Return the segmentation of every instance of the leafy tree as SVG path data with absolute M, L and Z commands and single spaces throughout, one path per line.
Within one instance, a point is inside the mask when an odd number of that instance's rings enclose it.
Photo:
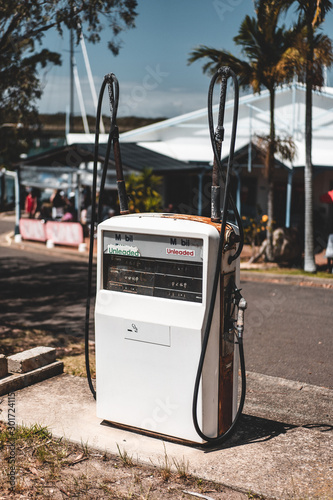
M 299 21 L 295 28 L 298 33 L 297 43 L 290 54 L 290 58 L 293 62 L 300 79 L 306 84 L 305 137 L 305 168 L 304 175 L 305 197 L 305 228 L 304 251 L 304 270 L 308 272 L 315 272 L 316 268 L 314 256 L 313 211 L 313 196 L 312 181 L 313 177 L 312 154 L 312 90 L 323 86 L 324 81 L 323 74 L 323 65 L 331 66 L 333 62 L 333 53 L 331 40 L 327 36 L 317 31 L 323 22 L 326 14 L 332 7 L 332 3 L 328 0 L 296 0 L 299 12 Z
M 129 208 L 130 212 L 135 212 L 139 213 L 148 212 L 159 212 L 162 208 L 162 198 L 157 190 L 162 181 L 161 177 L 154 175 L 152 169 L 144 168 L 140 174 L 131 174 L 126 177 L 126 189 L 130 199 L 129 202 Z
M 238 35 L 234 37 L 234 42 L 242 48 L 242 54 L 245 58 L 241 59 L 224 50 L 218 50 L 205 46 L 201 46 L 190 53 L 189 64 L 206 57 L 209 61 L 203 66 L 203 71 L 212 74 L 220 67 L 224 65 L 230 66 L 238 76 L 240 85 L 244 87 L 251 86 L 254 92 L 259 93 L 264 86 L 269 92 L 270 122 L 269 139 L 267 143 L 266 162 L 266 172 L 268 180 L 268 212 L 267 237 L 271 240 L 273 220 L 274 158 L 274 153 L 276 149 L 275 124 L 274 120 L 275 98 L 276 88 L 292 78 L 292 72 L 289 66 L 282 64 L 288 49 L 292 44 L 294 35 L 292 30 L 288 30 L 283 26 L 277 26 L 281 15 L 287 7 L 284 0 L 273 0 L 269 2 L 265 0 L 255 0 L 255 7 L 256 17 L 251 17 L 247 15 L 241 24 Z M 268 251 L 268 259 L 272 252 Z M 272 249 L 269 244 L 268 249 Z
M 61 36 L 65 28 L 72 29 L 76 34 L 78 43 L 83 29 L 87 40 L 93 43 L 100 42 L 100 33 L 103 28 L 102 20 L 107 19 L 113 37 L 108 46 L 116 56 L 121 46 L 120 33 L 127 28 L 134 27 L 136 12 L 137 0 L 70 0 L 69 2 L 53 0 L 0 0 L 0 157 L 3 163 L 10 161 L 17 160 L 20 154 L 26 149 L 38 122 L 37 117 L 36 101 L 41 97 L 42 91 L 37 72 L 40 67 L 44 67 L 48 64 L 61 64 L 60 55 L 49 50 L 40 48 L 46 31 L 52 28 L 57 30 Z

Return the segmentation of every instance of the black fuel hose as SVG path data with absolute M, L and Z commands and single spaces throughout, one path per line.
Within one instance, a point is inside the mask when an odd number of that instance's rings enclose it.
M 222 67 L 216 72 L 211 81 L 208 97 L 208 115 L 210 135 L 214 154 L 214 158 L 218 166 L 220 174 L 224 181 L 224 194 L 221 226 L 217 259 L 209 307 L 203 340 L 201 353 L 198 366 L 194 389 L 192 409 L 192 415 L 194 426 L 199 436 L 210 445 L 214 444 L 216 445 L 220 444 L 232 434 L 242 412 L 245 400 L 246 388 L 246 384 L 245 363 L 242 337 L 237 336 L 239 348 L 242 387 L 239 405 L 234 419 L 228 430 L 221 434 L 215 437 L 211 437 L 204 434 L 199 425 L 197 411 L 198 395 L 203 369 L 211 328 L 220 277 L 222 257 L 224 247 L 225 231 L 227 219 L 228 205 L 230 204 L 234 212 L 240 233 L 240 242 L 237 251 L 229 259 L 229 263 L 238 258 L 243 246 L 243 235 L 242 222 L 236 206 L 230 193 L 230 176 L 233 160 L 237 125 L 239 93 L 237 77 L 233 71 L 228 67 Z M 220 156 L 217 150 L 214 133 L 212 97 L 215 83 L 218 78 L 224 78 L 225 84 L 230 75 L 234 85 L 234 108 L 232 128 L 227 170 L 225 175 L 222 168 Z M 221 98 L 225 99 L 226 92 L 226 88 L 221 88 Z M 219 117 L 219 126 L 223 126 L 223 118 Z M 224 104 L 222 107 L 224 113 Z
M 101 180 L 100 193 L 98 208 L 98 215 L 97 222 L 100 223 L 101 213 L 102 201 L 107 171 L 111 149 L 112 142 L 118 133 L 116 122 L 116 118 L 119 98 L 119 86 L 118 81 L 114 74 L 110 73 L 105 76 L 100 90 L 96 118 L 93 177 L 90 232 L 89 256 L 88 265 L 88 277 L 85 322 L 85 361 L 88 384 L 95 400 L 96 398 L 96 392 L 92 382 L 89 357 L 89 330 L 92 284 L 93 252 L 94 247 L 96 214 L 97 168 L 99 153 L 99 142 L 100 124 L 104 91 L 108 84 L 111 118 L 111 122 Z
M 226 177 L 230 176 L 233 163 L 236 135 L 238 112 L 239 91 L 237 78 L 234 72 L 228 67 L 221 67 L 215 74 L 211 80 L 208 95 L 208 123 L 212 148 L 213 150 L 214 156 L 220 175 L 224 182 L 225 186 L 225 194 L 223 202 L 221 230 L 225 228 L 228 205 L 229 202 L 234 213 L 239 230 L 239 236 L 240 242 L 235 254 L 229 257 L 229 263 L 238 258 L 242 250 L 244 241 L 244 235 L 242 221 L 236 205 L 230 193 L 229 185 L 229 181 Z M 221 161 L 220 155 L 218 152 L 215 136 L 213 118 L 213 98 L 214 86 L 218 78 L 221 78 L 222 75 L 226 80 L 230 76 L 232 77 L 234 84 L 234 103 L 232 128 L 227 169 L 227 174 L 224 173 Z M 225 101 L 226 95 L 226 89 L 222 85 L 220 99 Z M 219 117 L 219 127 L 223 127 L 223 116 Z M 220 111 L 224 112 L 224 106 L 220 107 Z M 223 227 L 223 216 L 224 218 L 224 228 Z M 228 190 L 226 183 L 228 181 Z

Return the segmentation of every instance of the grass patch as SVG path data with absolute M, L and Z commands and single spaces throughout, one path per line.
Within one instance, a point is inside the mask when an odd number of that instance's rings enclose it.
M 85 355 L 83 354 L 72 356 L 63 356 L 62 360 L 64 364 L 64 373 L 76 376 L 82 377 L 86 377 Z M 95 378 L 96 374 L 95 365 L 95 357 L 94 353 L 90 353 L 89 357 L 90 365 L 90 370 L 92 378 Z
M 0 325 L 0 336 L 1 354 L 10 355 L 39 346 L 53 347 L 57 349 L 57 356 L 81 354 L 84 350 L 84 345 L 83 340 L 73 335 L 69 332 L 60 333 L 60 334 L 48 331 L 15 324 L 7 323 Z
M 177 500 L 187 497 L 187 490 L 200 496 L 214 492 L 219 493 L 218 498 L 224 498 L 241 500 L 249 498 L 260 498 L 234 492 L 218 484 L 193 477 L 188 473 L 188 462 L 184 460 L 172 460 L 177 472 L 171 472 L 171 461 L 165 451 L 164 462 L 160 467 L 145 466 L 135 463 L 125 450 L 121 451 L 118 445 L 119 456 L 90 450 L 87 443 L 76 445 L 62 439 L 55 439 L 47 428 L 39 425 L 25 426 L 17 426 L 12 435 L 8 430 L 6 425 L 0 421 L 0 472 L 1 498 L 49 498 L 60 500 L 64 498 L 101 499 L 122 499 Z M 9 479 L 10 452 L 15 443 L 15 484 L 12 491 Z
M 122 452 L 118 444 L 116 444 L 118 451 L 120 459 L 124 466 L 131 467 L 132 467 L 135 465 L 132 456 L 128 454 L 128 453 L 124 448 Z
M 6 425 L 3 423 L 1 423 L 0 432 L 0 449 L 3 448 L 5 443 L 9 440 L 13 440 L 19 445 L 23 443 L 21 442 L 30 443 L 34 442 L 38 446 L 44 443 L 52 437 L 51 434 L 46 427 L 40 426 L 39 424 L 35 424 L 29 427 L 23 426 L 19 426 L 15 428 L 14 432 L 9 432 Z
M 173 462 L 175 466 L 179 477 L 182 478 L 186 478 L 188 475 L 189 465 L 189 461 L 187 460 L 185 460 L 184 455 L 183 458 L 180 460 L 175 459 L 177 458 L 173 458 Z
M 85 349 L 83 340 L 67 332 L 61 334 L 57 334 L 44 330 L 26 327 L 23 325 L 6 324 L 0 326 L 0 336 L 1 354 L 8 356 L 39 346 L 53 347 L 56 348 L 56 357 L 64 362 L 64 372 L 75 376 L 86 377 L 85 358 L 84 353 Z M 92 377 L 95 378 L 95 361 L 94 344 L 89 346 L 90 369 Z
M 273 268 L 261 269 L 246 269 L 246 272 L 249 272 L 265 274 L 277 274 L 283 276 L 283 275 L 296 276 L 311 277 L 316 278 L 333 279 L 333 274 L 325 272 L 319 271 L 316 273 L 309 273 L 304 271 L 300 269 L 278 268 Z
M 63 346 L 66 341 L 65 338 L 54 336 L 48 332 L 39 329 L 31 328 L 9 324 L 0 325 L 0 337 L 1 353 L 6 355 L 6 356 L 18 353 L 41 345 L 49 347 L 54 347 Z

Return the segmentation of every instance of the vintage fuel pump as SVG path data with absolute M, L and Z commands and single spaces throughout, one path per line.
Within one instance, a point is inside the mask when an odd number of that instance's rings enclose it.
M 231 434 L 242 411 L 245 397 L 245 368 L 242 342 L 246 304 L 239 291 L 239 257 L 244 241 L 241 220 L 229 191 L 229 181 L 233 158 L 238 108 L 238 88 L 236 75 L 228 68 L 223 66 L 214 76 L 210 84 L 208 105 L 210 131 L 214 154 L 211 218 L 178 214 L 129 214 L 121 163 L 116 116 L 119 91 L 117 80 L 113 74 L 106 76 L 100 94 L 100 104 L 106 84 L 108 84 L 111 108 L 111 128 L 101 185 L 103 190 L 110 149 L 113 144 L 117 173 L 121 215 L 98 224 L 97 247 L 97 287 L 95 312 L 96 392 L 91 381 L 88 350 L 89 318 L 94 221 L 92 221 L 86 323 L 86 362 L 89 385 L 97 401 L 97 416 L 110 423 L 146 433 L 198 443 L 218 443 Z M 227 81 L 230 76 L 234 84 L 234 115 L 228 165 L 224 172 L 221 165 L 221 150 Z M 212 107 L 213 88 L 218 78 L 222 81 L 217 129 L 213 130 Z M 238 386 L 239 358 L 242 382 L 241 398 L 238 404 Z M 95 200 L 97 163 L 95 159 L 93 194 Z M 221 180 L 224 187 L 221 212 L 220 189 Z M 227 221 L 230 210 L 234 213 L 234 223 Z M 98 151 L 98 115 L 95 147 Z

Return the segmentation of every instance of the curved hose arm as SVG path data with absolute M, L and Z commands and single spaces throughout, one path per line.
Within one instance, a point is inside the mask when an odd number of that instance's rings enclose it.
M 239 407 L 234 420 L 228 430 L 224 433 L 213 438 L 205 435 L 200 428 L 198 421 L 197 409 L 198 395 L 206 352 L 210 334 L 221 270 L 221 266 L 225 237 L 228 206 L 230 204 L 234 211 L 239 228 L 240 234 L 240 242 L 235 254 L 229 257 L 229 263 L 238 258 L 241 252 L 243 244 L 243 238 L 242 221 L 230 192 L 230 175 L 233 162 L 237 123 L 239 94 L 237 77 L 233 71 L 228 67 L 222 67 L 216 72 L 211 81 L 208 96 L 208 116 L 210 136 L 214 155 L 214 163 L 218 169 L 220 176 L 224 181 L 225 187 L 219 243 L 216 265 L 210 301 L 205 329 L 203 337 L 202 348 L 195 382 L 192 406 L 192 415 L 194 426 L 199 436 L 208 443 L 213 444 L 219 444 L 232 434 L 245 402 L 246 383 L 244 354 L 241 335 L 238 339 L 241 370 L 242 382 L 242 389 Z M 223 172 L 221 161 L 221 145 L 220 140 L 223 139 L 223 126 L 225 106 L 226 90 L 226 85 L 227 79 L 231 76 L 234 83 L 234 107 L 230 147 L 226 173 Z M 213 92 L 216 81 L 221 76 L 221 90 L 217 133 L 214 132 L 213 117 Z
M 214 155 L 213 178 L 212 194 L 215 198 L 215 204 L 219 202 L 219 197 L 216 193 L 220 188 L 213 185 L 217 183 L 216 178 L 217 171 L 225 183 L 225 190 L 223 203 L 221 231 L 225 231 L 226 217 L 229 203 L 233 211 L 239 228 L 240 241 L 235 254 L 229 257 L 229 263 L 237 259 L 242 251 L 244 236 L 242 221 L 235 203 L 230 193 L 229 180 L 233 165 L 234 154 L 238 114 L 239 90 L 237 77 L 233 70 L 227 66 L 223 66 L 214 75 L 210 83 L 208 95 L 208 120 L 211 143 Z M 232 78 L 234 86 L 234 98 L 233 117 L 229 153 L 226 174 L 223 170 L 221 159 L 222 143 L 224 136 L 224 119 L 227 81 L 230 76 Z M 218 78 L 221 78 L 220 101 L 219 106 L 217 127 L 214 132 L 213 113 L 213 97 L 214 87 Z M 220 220 L 220 214 L 217 215 L 217 208 L 212 205 L 212 218 Z
M 116 122 L 119 98 L 119 84 L 117 78 L 112 72 L 105 76 L 100 90 L 96 118 L 95 142 L 92 193 L 90 237 L 88 271 L 88 285 L 86 305 L 85 326 L 85 360 L 88 383 L 94 398 L 96 399 L 96 392 L 92 382 L 89 360 L 89 332 L 90 310 L 90 304 L 92 288 L 92 276 L 93 254 L 95 230 L 96 208 L 97 174 L 97 168 L 99 153 L 99 136 L 103 97 L 106 86 L 108 86 L 109 102 L 111 117 L 110 129 L 101 180 L 100 189 L 100 196 L 98 206 L 98 222 L 100 221 L 101 215 L 102 201 L 112 143 L 113 145 L 117 175 L 120 204 L 121 213 L 128 213 L 127 202 L 127 198 L 123 176 L 118 136 L 118 128 Z

